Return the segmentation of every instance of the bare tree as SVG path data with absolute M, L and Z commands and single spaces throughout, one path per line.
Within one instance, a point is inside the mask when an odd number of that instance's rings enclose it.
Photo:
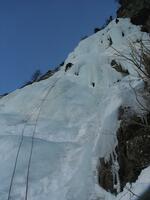
M 38 80 L 42 74 L 40 70 L 39 69 L 35 71 L 32 76 L 32 81 L 34 82 Z

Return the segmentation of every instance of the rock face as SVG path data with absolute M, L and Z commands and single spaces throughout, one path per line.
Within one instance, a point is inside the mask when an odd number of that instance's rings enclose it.
M 100 158 L 100 162 L 99 175 L 99 182 L 100 186 L 107 190 L 108 191 L 109 191 L 113 193 L 117 192 L 114 190 L 113 183 L 113 178 L 111 169 L 112 167 L 112 161 L 110 160 L 107 162 L 105 162 L 104 158 Z
M 118 193 L 117 189 L 117 185 L 120 185 L 119 189 L 122 191 L 126 184 L 135 182 L 140 174 L 142 170 L 150 165 L 150 156 L 149 152 L 150 146 L 150 113 L 146 114 L 147 115 L 141 117 L 135 113 L 132 113 L 130 107 L 125 107 L 121 106 L 118 111 L 118 119 L 120 122 L 120 126 L 117 132 L 117 137 L 118 143 L 115 149 L 117 155 L 117 159 L 114 161 L 112 158 L 113 152 L 110 156 L 109 160 L 106 161 L 104 157 L 100 158 L 100 166 L 98 170 L 99 174 L 99 182 L 100 186 L 114 194 Z M 141 31 L 150 33 L 150 0 L 118 0 L 120 7 L 117 12 L 117 18 L 130 18 L 132 23 L 136 25 L 141 25 Z M 112 60 L 111 65 L 116 71 L 123 73 L 123 69 L 121 65 L 114 60 Z M 115 172 L 114 174 L 114 169 L 118 172 L 119 182 L 117 180 Z M 146 71 L 147 71 L 149 75 L 149 69 L 150 63 L 148 62 Z M 147 91 L 149 96 L 150 92 L 149 87 L 149 83 L 148 81 Z M 115 168 L 116 162 L 119 168 Z M 119 19 L 116 19 L 116 24 L 118 23 Z
M 118 144 L 116 148 L 117 156 L 118 156 L 117 160 L 119 165 L 119 171 L 120 189 L 123 190 L 124 186 L 129 182 L 131 183 L 136 181 L 141 171 L 145 168 L 150 165 L 150 156 L 149 152 L 150 146 L 150 114 L 145 116 L 147 120 L 146 124 L 140 117 L 139 117 L 135 115 L 129 117 L 126 112 L 128 112 L 123 108 L 121 106 L 119 114 L 119 120 L 121 120 L 120 128 L 118 130 L 117 134 Z M 113 168 L 114 164 L 111 157 L 109 161 L 105 162 L 103 158 L 100 159 L 99 179 L 99 183 L 104 189 L 113 193 L 117 193 L 113 179 Z
M 150 32 L 150 1 L 148 0 L 119 0 L 120 6 L 120 7 L 117 12 L 117 16 L 120 17 L 127 17 L 131 18 L 131 22 L 136 25 L 143 25 L 142 30 L 148 32 Z
M 150 128 L 149 123 L 150 125 L 150 119 L 148 115 L 146 117 L 148 124 L 145 124 L 142 120 L 142 119 L 135 115 L 131 117 L 129 118 L 131 119 L 126 119 L 124 118 L 121 123 L 120 127 L 117 133 L 118 143 L 117 149 L 118 155 L 118 162 L 120 167 L 119 172 L 121 186 L 122 190 L 123 188 L 127 182 L 135 182 L 141 171 L 143 169 L 149 165 L 150 163 L 150 157 L 149 153 L 150 145 Z

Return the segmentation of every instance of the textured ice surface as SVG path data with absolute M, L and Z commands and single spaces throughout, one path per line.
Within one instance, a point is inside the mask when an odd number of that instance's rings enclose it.
M 130 24 L 129 19 L 120 19 L 117 25 L 114 20 L 103 30 L 80 42 L 76 49 L 66 59 L 65 64 L 70 62 L 74 65 L 65 73 L 65 66 L 51 78 L 31 85 L 15 91 L 7 96 L 0 99 L 0 200 L 7 200 L 16 157 L 21 138 L 22 131 L 24 126 L 23 140 L 19 154 L 11 191 L 11 200 L 25 200 L 27 170 L 31 148 L 33 131 L 35 130 L 33 150 L 30 167 L 29 180 L 28 200 L 96 200 L 100 199 L 107 200 L 118 199 L 121 196 L 115 197 L 108 193 L 98 186 L 96 165 L 100 156 L 107 158 L 114 148 L 116 144 L 116 131 L 119 125 L 118 119 L 118 109 L 121 104 L 131 105 L 133 109 L 138 109 L 139 105 L 138 106 L 133 92 L 129 85 L 129 80 L 135 89 L 137 87 L 142 87 L 142 82 L 138 77 L 131 64 L 127 63 L 121 58 L 117 56 L 114 48 L 123 53 L 129 53 L 129 41 L 137 41 L 137 39 L 146 38 L 146 34 L 140 32 L 140 28 Z M 145 174 L 150 174 L 148 167 L 140 177 L 143 177 L 133 186 L 135 191 L 140 192 L 150 183 Z M 110 66 L 112 59 L 119 61 L 129 72 L 130 76 L 123 76 Z M 113 48 L 109 46 L 108 37 L 111 37 L 113 42 Z M 138 190 L 138 184 L 142 178 L 142 189 Z M 128 196 L 123 196 L 124 200 L 129 199 Z M 124 31 L 124 37 L 121 36 Z M 92 82 L 95 84 L 93 88 Z M 77 72 L 80 75 L 76 76 Z

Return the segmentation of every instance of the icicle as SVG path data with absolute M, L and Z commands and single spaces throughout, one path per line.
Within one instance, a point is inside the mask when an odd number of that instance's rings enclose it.
M 120 191 L 120 186 L 119 171 L 119 165 L 117 159 L 117 154 L 115 149 L 111 154 L 112 164 L 112 169 L 113 183 L 114 187 L 117 191 L 118 194 Z

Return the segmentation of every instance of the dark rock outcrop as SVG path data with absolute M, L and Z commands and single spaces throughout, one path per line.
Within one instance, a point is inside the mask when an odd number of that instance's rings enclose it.
M 150 1 L 148 0 L 119 0 L 120 7 L 117 12 L 117 17 L 127 17 L 131 18 L 131 22 L 136 25 L 142 25 L 142 30 L 148 32 L 150 32 Z
M 129 116 L 127 113 L 129 109 L 128 107 L 126 108 L 121 107 L 120 109 L 119 116 L 119 120 L 121 120 L 120 128 L 118 129 L 117 134 L 118 144 L 115 150 L 117 153 L 117 159 L 119 166 L 119 175 L 121 190 L 122 191 L 125 185 L 129 182 L 131 183 L 136 181 L 139 175 L 142 170 L 150 165 L 150 156 L 149 152 L 150 146 L 150 113 L 145 116 L 146 121 L 145 121 L 138 116 L 136 115 Z M 113 193 L 117 193 L 113 182 L 113 176 L 112 169 L 113 163 L 111 158 L 110 156 L 110 160 L 106 162 L 104 162 L 104 158 L 100 158 L 99 178 L 99 182 L 100 186 L 104 188 L 104 189 Z
M 123 74 L 124 75 L 128 75 L 129 73 L 127 69 L 123 69 L 122 65 L 119 63 L 118 63 L 114 60 L 111 61 L 111 66 L 118 72 Z
M 73 65 L 72 63 L 67 63 L 65 67 L 65 72 L 69 70 Z
M 149 152 L 150 146 L 150 115 L 145 116 L 145 119 L 146 117 L 148 123 L 146 124 L 141 118 L 136 115 L 129 117 L 129 119 L 123 118 L 119 129 L 117 133 L 118 143 L 117 149 L 118 155 L 118 162 L 120 167 L 119 174 L 121 185 L 122 190 L 123 188 L 127 182 L 135 182 L 141 171 L 143 169 L 150 165 L 150 156 Z
M 112 161 L 110 160 L 106 162 L 104 159 L 105 158 L 100 158 L 99 176 L 99 177 L 98 181 L 100 186 L 104 188 L 104 189 L 113 193 L 115 193 L 114 187 L 113 186 L 113 180 L 112 169 L 111 171 L 112 167 Z

